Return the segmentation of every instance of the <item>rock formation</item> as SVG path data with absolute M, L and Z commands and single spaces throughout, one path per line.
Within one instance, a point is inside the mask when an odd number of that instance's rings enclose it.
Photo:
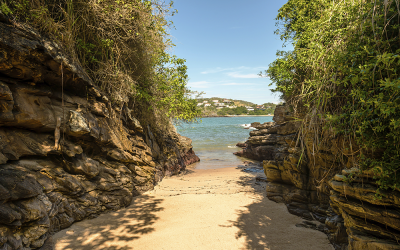
M 93 83 L 79 65 L 75 64 L 64 54 L 59 46 L 23 24 L 9 23 L 7 19 L 0 15 L 0 249 L 51 249 L 51 234 L 68 227 L 76 221 L 97 216 L 100 213 L 130 205 L 132 197 L 152 188 L 163 176 L 175 174 L 184 169 L 186 165 L 199 160 L 192 150 L 190 139 L 182 137 L 172 130 L 160 136 L 153 134 L 151 124 L 144 126 L 127 107 L 119 108 L 114 107 L 107 97 Z
M 246 142 L 247 147 L 235 154 L 248 158 L 263 161 L 264 170 L 267 177 L 267 197 L 273 201 L 286 203 L 288 211 L 309 220 L 316 220 L 324 224 L 316 229 L 325 232 L 335 249 L 400 249 L 400 194 L 399 190 L 385 192 L 382 199 L 375 198 L 377 188 L 371 171 L 365 171 L 354 180 L 349 182 L 350 177 L 359 172 L 351 158 L 339 160 L 339 152 L 340 138 L 326 136 L 317 149 L 308 133 L 300 133 L 301 123 L 295 119 L 287 106 L 281 105 L 275 109 L 274 121 L 262 124 L 256 123 L 251 125 L 258 130 L 250 131 L 250 137 Z

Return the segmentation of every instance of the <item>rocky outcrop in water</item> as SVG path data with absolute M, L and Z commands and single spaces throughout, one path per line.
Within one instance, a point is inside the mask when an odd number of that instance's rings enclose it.
M 272 200 L 285 203 L 289 211 L 308 220 L 316 220 L 323 224 L 314 228 L 325 232 L 336 249 L 400 249 L 400 194 L 399 190 L 389 191 L 383 194 L 385 198 L 379 199 L 375 198 L 377 187 L 371 171 L 365 171 L 352 182 L 346 181 L 358 171 L 351 158 L 339 160 L 340 138 L 331 137 L 327 134 L 324 141 L 316 149 L 312 138 L 308 136 L 310 133 L 299 134 L 300 123 L 295 120 L 288 107 L 280 105 L 275 109 L 274 122 L 261 124 L 253 123 L 252 127 L 258 129 L 250 132 L 250 137 L 246 142 L 247 147 L 236 154 L 248 158 L 263 161 L 264 170 L 267 177 L 267 197 Z M 299 147 L 302 141 L 304 147 Z
M 107 97 L 92 82 L 79 65 L 75 64 L 64 54 L 59 46 L 28 27 L 17 23 L 12 24 L 5 18 L 0 15 L 0 249 L 51 249 L 51 234 L 68 227 L 76 221 L 97 216 L 105 211 L 118 209 L 130 204 L 132 197 L 150 189 L 166 175 L 176 174 L 189 164 L 199 160 L 192 150 L 190 139 L 182 137 L 172 130 L 160 136 L 152 133 L 151 124 L 144 126 L 127 107 L 114 107 Z

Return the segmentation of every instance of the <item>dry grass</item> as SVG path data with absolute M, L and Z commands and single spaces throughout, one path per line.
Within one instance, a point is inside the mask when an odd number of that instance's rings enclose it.
M 157 62 L 159 54 L 165 52 L 172 44 L 166 40 L 168 25 L 166 18 L 169 13 L 169 6 L 162 1 L 149 1 L 131 0 L 125 1 L 103 0 L 58 0 L 54 1 L 44 0 L 0 0 L 0 5 L 6 4 L 12 12 L 11 16 L 19 21 L 25 21 L 57 41 L 64 47 L 70 57 L 83 66 L 97 85 L 111 96 L 113 103 L 120 105 L 129 102 L 129 98 L 135 95 L 136 86 L 146 82 L 149 86 L 155 76 L 154 66 Z

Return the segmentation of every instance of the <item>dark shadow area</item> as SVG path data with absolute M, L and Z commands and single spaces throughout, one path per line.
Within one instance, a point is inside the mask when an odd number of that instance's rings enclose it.
M 186 168 L 184 171 L 183 169 L 179 175 L 180 176 L 187 175 L 191 174 L 195 172 L 194 169 L 190 169 Z
M 89 250 L 93 249 L 122 250 L 126 250 L 135 249 L 135 245 L 134 241 L 144 235 L 154 231 L 153 225 L 159 218 L 155 213 L 164 210 L 160 205 L 164 199 L 155 199 L 148 195 L 142 195 L 134 197 L 130 206 L 121 210 L 100 215 L 98 218 L 78 222 L 69 228 L 60 232 L 54 236 L 54 242 L 58 241 L 56 245 L 56 249 L 71 250 Z
M 280 249 L 278 248 L 274 248 L 270 241 L 269 234 L 267 228 L 272 227 L 274 223 L 273 219 L 266 215 L 265 210 L 269 209 L 265 202 L 262 201 L 258 203 L 254 203 L 244 208 L 248 209 L 243 211 L 243 210 L 239 212 L 239 217 L 237 221 L 233 222 L 233 225 L 239 229 L 239 231 L 236 236 L 237 239 L 243 237 L 246 239 L 245 244 L 245 249 Z
M 273 202 L 266 197 L 266 189 L 267 182 L 264 174 L 257 171 L 250 171 L 244 170 L 251 175 L 240 178 L 237 183 L 245 188 L 246 192 L 251 192 L 259 195 L 257 200 L 253 203 L 243 207 L 238 212 L 238 219 L 235 221 L 230 221 L 232 225 L 240 229 L 236 235 L 237 239 L 245 237 L 245 246 L 241 249 L 266 249 L 273 250 L 294 249 L 298 250 L 302 249 L 306 250 L 311 249 L 331 249 L 329 242 L 325 235 L 320 232 L 317 238 L 315 234 L 316 231 L 309 228 L 300 228 L 295 224 L 299 223 L 299 219 L 288 212 L 285 205 Z

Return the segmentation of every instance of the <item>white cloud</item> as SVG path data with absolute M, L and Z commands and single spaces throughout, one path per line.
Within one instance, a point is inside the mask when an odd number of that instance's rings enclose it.
M 209 88 L 210 86 L 210 82 L 206 81 L 198 81 L 196 82 L 189 82 L 188 85 L 189 87 L 198 88 Z
M 227 76 L 230 76 L 236 78 L 259 78 L 261 77 L 256 74 L 242 74 L 239 72 L 231 72 L 227 74 L 229 75 Z
M 201 72 L 201 74 L 208 74 L 219 73 L 224 71 L 233 70 L 232 68 L 222 68 L 219 67 L 212 69 Z
M 231 86 L 242 86 L 253 85 L 257 85 L 253 83 L 239 83 L 231 82 L 229 83 L 225 83 L 220 85 Z
M 218 68 L 211 69 L 201 72 L 201 74 L 207 74 L 218 73 L 226 71 L 244 71 L 242 70 L 251 71 L 257 71 L 264 70 L 268 67 L 260 66 L 262 67 L 252 67 L 241 66 L 237 67 L 231 68 L 226 68 L 216 67 Z

